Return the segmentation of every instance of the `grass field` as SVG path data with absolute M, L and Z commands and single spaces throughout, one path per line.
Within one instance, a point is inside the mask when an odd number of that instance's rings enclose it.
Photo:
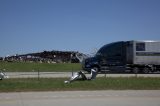
M 97 78 L 96 80 L 88 81 L 76 81 L 72 83 L 68 84 L 64 84 L 64 80 L 68 79 L 66 78 L 43 78 L 39 79 L 39 80 L 35 78 L 25 79 L 9 79 L 1 80 L 0 83 L 0 92 L 11 92 L 30 91 L 65 91 L 84 90 L 160 90 L 160 78 L 145 78 L 141 77 L 137 78 L 135 77 L 132 77 L 128 78 Z
M 61 71 L 65 72 L 70 71 L 74 71 L 81 70 L 81 64 L 77 63 L 58 63 L 54 64 L 42 63 L 37 63 L 33 62 L 35 63 L 23 62 L 8 62 L 0 61 L 0 70 L 6 69 L 4 70 L 7 72 L 30 72 L 34 70 L 37 70 L 45 72 L 45 71 L 49 71 L 53 72 L 57 71 Z

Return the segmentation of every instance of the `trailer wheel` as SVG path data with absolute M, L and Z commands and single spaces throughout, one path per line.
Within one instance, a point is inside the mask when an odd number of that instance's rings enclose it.
M 143 70 L 143 73 L 147 74 L 148 72 L 149 74 L 149 68 L 145 67 Z
M 135 67 L 134 67 L 132 71 L 133 71 L 133 73 L 137 74 L 139 72 L 139 68 Z

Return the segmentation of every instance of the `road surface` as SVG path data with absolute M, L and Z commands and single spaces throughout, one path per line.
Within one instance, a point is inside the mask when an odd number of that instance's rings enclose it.
M 69 72 L 38 72 L 40 73 L 36 72 L 6 72 L 6 75 L 8 75 L 10 79 L 11 78 L 35 78 L 39 77 L 44 78 L 61 78 L 65 77 L 65 78 L 73 76 L 71 75 L 75 73 Z M 107 75 L 103 74 L 98 74 L 97 77 L 135 77 L 133 76 L 142 77 L 160 77 L 160 76 L 159 72 L 158 74 L 136 74 L 138 75 L 134 74 L 105 74 Z M 87 78 L 88 77 L 92 76 L 90 74 L 86 74 Z
M 160 90 L 136 90 L 114 91 L 110 90 L 108 91 L 71 91 L 51 92 L 25 92 L 5 93 L 0 93 L 0 106 L 160 106 Z

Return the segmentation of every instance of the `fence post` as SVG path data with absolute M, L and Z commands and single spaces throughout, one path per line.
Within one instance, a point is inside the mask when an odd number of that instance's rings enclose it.
M 73 66 L 72 68 L 72 77 L 73 75 Z
M 138 74 L 139 73 L 135 73 L 135 77 L 137 78 Z
M 40 73 L 38 69 L 38 80 L 39 82 Z

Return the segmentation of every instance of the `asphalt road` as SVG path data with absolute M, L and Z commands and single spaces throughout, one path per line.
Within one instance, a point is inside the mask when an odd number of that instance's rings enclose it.
M 135 90 L 137 91 L 132 90 L 118 91 L 114 91 L 110 90 L 112 91 L 71 91 L 51 92 L 25 92 L 5 93 L 0 93 L 0 106 L 160 106 L 160 90 Z
M 6 74 L 7 76 L 8 74 L 9 78 L 35 78 L 39 76 L 39 77 L 44 78 L 55 78 L 59 77 L 60 78 L 66 77 L 70 77 L 75 73 L 69 72 L 38 72 L 40 73 L 36 72 L 6 72 Z M 97 77 L 135 77 L 133 76 L 142 77 L 160 77 L 160 76 L 159 72 L 158 74 L 136 74 L 138 75 L 134 74 L 98 74 Z M 90 74 L 86 74 L 87 78 L 88 77 L 92 76 Z

